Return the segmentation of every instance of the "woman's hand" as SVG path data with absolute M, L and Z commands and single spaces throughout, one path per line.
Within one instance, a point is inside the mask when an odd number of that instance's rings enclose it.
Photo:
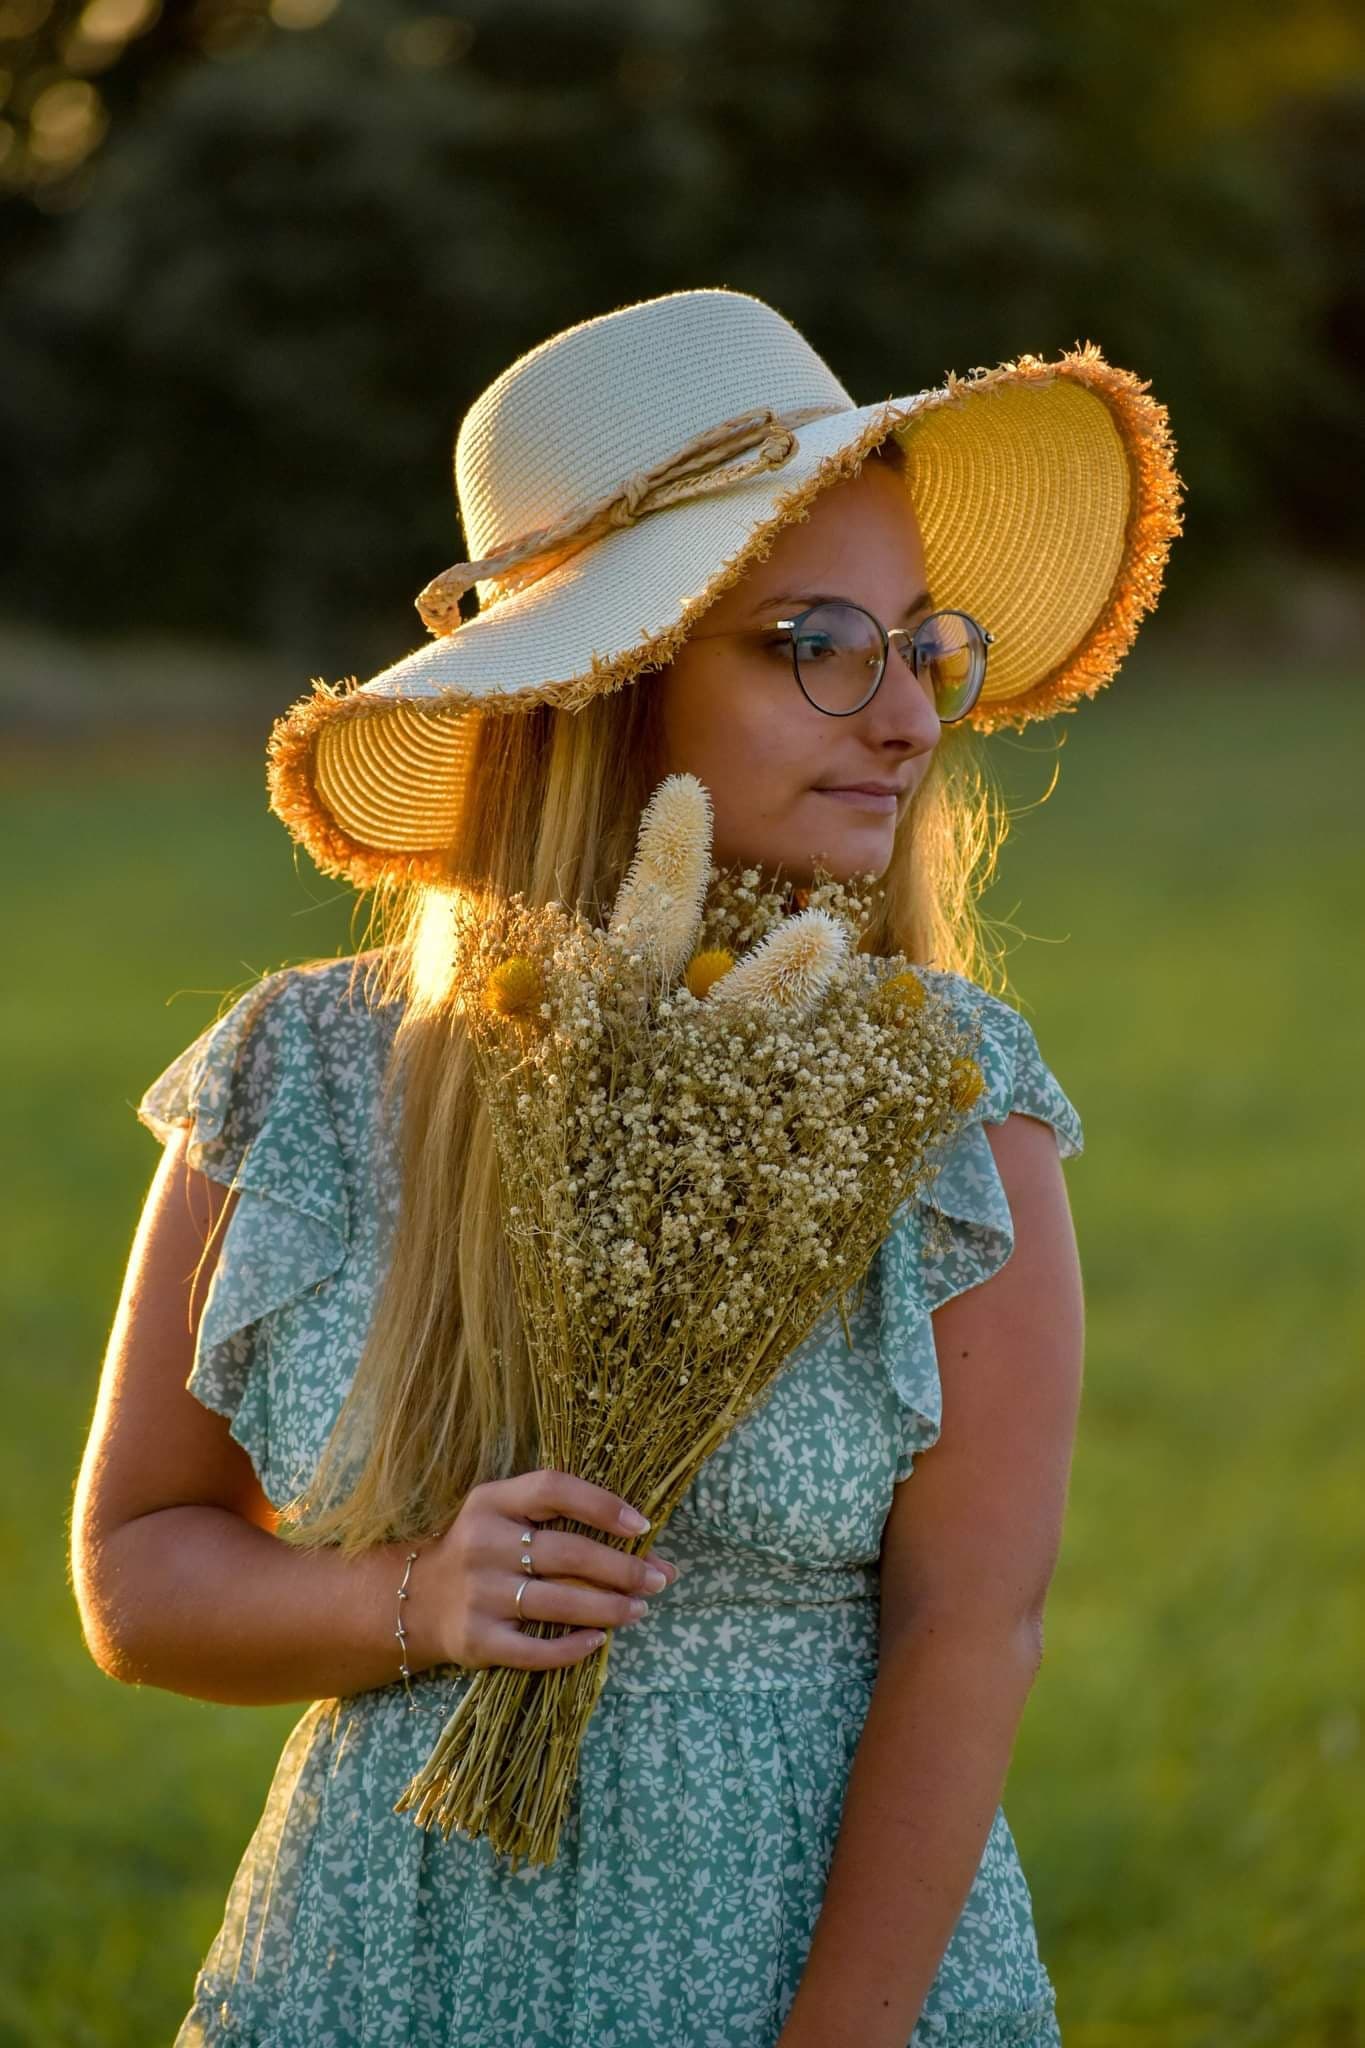
M 409 1597 L 423 1602 L 422 1639 L 433 1663 L 455 1663 L 471 1671 L 492 1666 L 545 1670 L 567 1665 L 599 1648 L 597 1631 L 629 1625 L 647 1612 L 646 1596 L 676 1579 L 676 1568 L 662 1560 L 648 1560 L 618 1546 L 633 1535 L 621 1518 L 630 1505 L 608 1490 L 561 1471 L 540 1469 L 472 1487 L 451 1527 L 422 1550 L 413 1571 Z M 603 1529 L 618 1540 L 609 1544 L 578 1533 L 537 1528 L 537 1524 L 561 1515 Z M 543 1639 L 523 1632 L 523 1619 L 575 1624 L 571 1633 Z M 534 1577 L 521 1568 L 522 1533 L 530 1528 Z M 519 1613 L 516 1593 L 524 1583 Z

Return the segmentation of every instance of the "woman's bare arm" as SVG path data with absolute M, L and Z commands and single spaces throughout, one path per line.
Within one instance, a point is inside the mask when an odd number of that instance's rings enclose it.
M 442 1664 L 553 1667 L 591 1653 L 598 1630 L 631 1625 L 632 1598 L 655 1592 L 645 1559 L 621 1546 L 620 1497 L 575 1476 L 539 1470 L 473 1488 L 450 1528 L 427 1543 L 381 1545 L 355 1557 L 291 1546 L 274 1534 L 277 1518 L 245 1451 L 230 1435 L 227 1422 L 187 1391 L 200 1310 L 234 1197 L 186 1164 L 183 1130 L 168 1142 L 143 1210 L 119 1302 L 75 1497 L 71 1551 L 74 1590 L 90 1655 L 112 1677 L 229 1704 L 275 1704 L 345 1696 L 399 1679 L 398 1592 L 410 1547 L 419 1549 L 403 1605 L 406 1661 L 413 1672 Z M 542 1638 L 522 1632 L 513 1608 L 522 1525 L 568 1515 L 614 1535 L 615 1541 L 548 1529 L 539 1538 L 540 1575 L 525 1597 L 526 1617 L 567 1624 L 569 1632 Z
M 338 1697 L 391 1683 L 401 1676 L 395 1625 L 408 1545 L 394 1544 L 345 1561 L 334 1552 L 298 1550 L 227 1509 L 191 1504 L 157 1510 L 118 1527 L 107 1540 L 98 1570 L 101 1606 L 111 1616 L 97 1660 L 112 1677 L 228 1704 L 263 1705 Z M 418 1617 L 422 1606 L 419 1556 L 404 1604 L 407 1664 L 415 1672 L 435 1662 Z
M 72 1582 L 88 1650 L 101 1669 L 124 1682 L 150 1684 L 198 1698 L 238 1704 L 270 1704 L 330 1697 L 389 1682 L 398 1676 L 397 1596 L 409 1545 L 397 1544 L 345 1562 L 336 1553 L 299 1551 L 274 1535 L 277 1518 L 244 1448 L 230 1436 L 226 1418 L 208 1409 L 186 1389 L 203 1301 L 236 1196 L 186 1164 L 186 1131 L 175 1130 L 163 1151 L 138 1225 L 104 1362 L 95 1413 L 74 1492 L 71 1548 Z M 424 1624 L 418 1558 L 404 1605 L 408 1663 L 414 1671 L 434 1662 Z
M 1015 1114 L 987 1130 L 1015 1222 L 1015 1251 L 997 1275 L 947 1302 L 933 1317 L 944 1399 L 941 1436 L 898 1489 L 882 1542 L 881 1664 L 853 1765 L 821 1910 L 798 1988 L 778 2048 L 902 2048 L 912 2032 L 975 1877 L 1006 1778 L 1019 1723 L 1042 1653 L 1042 1610 L 1060 1542 L 1081 1386 L 1084 1300 L 1072 1221 L 1054 1134 L 1039 1120 Z

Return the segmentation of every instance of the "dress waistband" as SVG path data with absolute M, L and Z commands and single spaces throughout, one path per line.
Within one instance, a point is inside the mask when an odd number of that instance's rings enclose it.
M 876 1572 L 831 1574 L 827 1585 L 813 1588 L 810 1573 L 794 1574 L 788 1582 L 760 1568 L 741 1589 L 705 1587 L 701 1571 L 653 1596 L 649 1612 L 637 1623 L 613 1630 L 602 1695 L 715 1690 L 749 1691 L 871 1683 L 879 1663 L 879 1584 Z M 411 1686 L 426 1706 L 435 1687 L 453 1704 L 473 1675 L 452 1664 L 414 1673 Z

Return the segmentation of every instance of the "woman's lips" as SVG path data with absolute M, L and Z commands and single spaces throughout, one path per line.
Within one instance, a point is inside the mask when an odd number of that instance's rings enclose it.
M 852 789 L 822 788 L 814 792 L 861 808 L 888 813 L 895 813 L 898 800 L 895 792 L 876 792 Z

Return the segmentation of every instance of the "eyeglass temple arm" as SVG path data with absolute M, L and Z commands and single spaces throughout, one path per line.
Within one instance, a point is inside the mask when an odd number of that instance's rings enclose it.
M 761 625 L 754 630 L 760 631 L 786 630 L 791 631 L 795 629 L 798 620 L 794 619 L 778 619 L 765 626 Z M 912 628 L 897 626 L 885 630 L 889 641 L 899 637 L 912 638 L 918 627 Z M 985 644 L 994 644 L 996 637 L 992 631 L 977 625 Z M 938 613 L 930 613 L 920 624 L 925 624 Z

